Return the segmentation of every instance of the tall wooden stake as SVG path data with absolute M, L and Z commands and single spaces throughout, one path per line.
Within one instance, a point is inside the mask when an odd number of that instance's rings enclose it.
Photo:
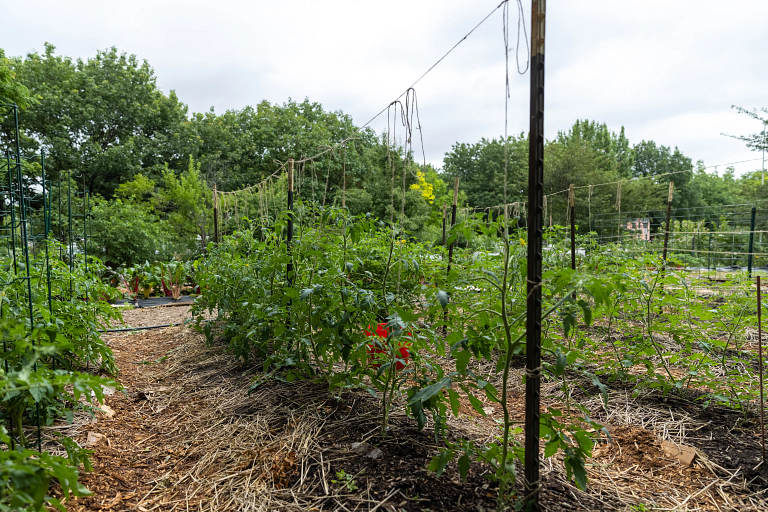
M 756 211 L 756 207 L 753 206 L 751 210 L 751 218 L 750 231 L 748 251 L 748 276 L 751 280 L 753 258 L 754 234 L 755 229 Z
M 544 125 L 545 17 L 546 5 L 545 0 L 532 0 L 530 86 L 529 179 L 529 210 L 527 272 L 526 392 L 524 483 L 525 493 L 524 506 L 527 510 L 536 512 L 540 510 L 539 504 L 540 398 L 541 349 L 542 279 L 542 264 L 544 172 Z
M 757 305 L 758 309 L 757 313 L 758 321 L 758 346 L 759 368 L 760 403 L 760 420 L 762 447 L 762 463 L 764 464 L 766 460 L 765 435 L 764 422 L 764 396 L 763 373 L 762 337 L 761 318 L 761 280 L 760 276 L 757 276 Z
M 575 231 L 575 191 L 574 184 L 570 184 L 569 194 L 570 204 L 571 244 L 571 266 L 572 270 L 576 270 L 576 254 Z
M 667 253 L 669 236 L 672 205 L 674 182 L 670 181 L 669 186 L 666 219 L 664 239 L 663 247 L 662 260 L 662 270 L 666 269 Z
M 451 228 L 455 225 L 456 221 L 457 205 L 460 178 L 456 176 L 455 180 L 453 200 L 451 212 Z M 450 276 L 451 267 L 453 259 L 453 252 L 455 244 L 455 240 L 449 245 L 448 258 L 448 263 L 446 272 L 446 276 Z M 448 317 L 447 308 L 444 312 L 444 322 L 445 324 L 443 333 L 447 337 L 448 329 L 447 330 Z M 444 232 L 444 240 L 445 238 L 445 230 Z
M 446 243 L 446 206 L 444 201 L 443 205 L 442 216 L 442 246 L 445 247 Z

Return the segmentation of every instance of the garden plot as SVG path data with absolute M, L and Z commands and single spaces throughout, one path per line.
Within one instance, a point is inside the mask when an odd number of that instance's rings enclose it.
M 78 498 L 68 506 L 71 511 L 112 510 L 366 510 L 473 510 L 495 510 L 497 486 L 484 478 L 488 468 L 473 462 L 467 482 L 462 481 L 454 463 L 439 478 L 425 469 L 445 440 L 436 441 L 430 424 L 420 431 L 415 421 L 398 411 L 392 414 L 387 437 L 379 436 L 380 402 L 364 391 L 344 391 L 339 399 L 324 386 L 303 379 L 290 382 L 272 380 L 249 395 L 245 391 L 254 378 L 263 376 L 261 360 L 242 365 L 219 342 L 208 348 L 202 335 L 180 327 L 134 334 L 122 333 L 109 337 L 127 394 L 118 393 L 106 399 L 117 416 L 81 427 L 79 440 L 85 443 L 89 431 L 105 436 L 92 447 L 95 472 L 84 476 L 84 483 L 94 491 L 94 497 Z M 567 480 L 561 460 L 549 458 L 543 466 L 542 508 L 549 510 L 651 510 L 653 506 L 681 510 L 765 510 L 763 473 L 751 471 L 759 452 L 753 430 L 734 426 L 741 415 L 716 406 L 704 411 L 695 403 L 653 392 L 634 398 L 626 391 L 611 388 L 607 412 L 601 398 L 576 392 L 571 399 L 593 411 L 611 430 L 612 443 L 599 443 L 587 463 L 590 481 L 585 493 Z M 482 442 L 498 434 L 499 404 L 486 403 L 484 417 L 462 395 L 459 415 L 449 417 L 448 440 L 463 438 Z M 688 467 L 662 450 L 663 439 L 697 447 L 696 459 Z M 557 380 L 545 386 L 545 408 L 564 408 Z M 509 401 L 516 420 L 524 415 L 524 398 L 519 388 L 512 388 Z M 522 371 L 522 360 L 514 363 L 515 380 Z

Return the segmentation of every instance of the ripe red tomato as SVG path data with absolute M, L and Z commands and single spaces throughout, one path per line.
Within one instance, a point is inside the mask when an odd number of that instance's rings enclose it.
M 385 359 L 387 352 L 383 345 L 387 338 L 388 334 L 386 327 L 386 323 L 378 323 L 375 334 L 384 342 L 376 342 L 366 345 L 369 361 L 379 361 L 383 360 L 376 354 L 384 354 Z M 398 349 L 400 356 L 399 358 L 405 361 L 405 364 L 397 360 L 395 367 L 397 371 L 402 370 L 408 362 L 409 358 L 411 342 L 404 342 Z M 375 369 L 381 366 L 382 362 L 373 362 L 372 365 Z M 368 337 L 372 337 L 375 335 L 367 329 L 364 334 Z M 411 337 L 411 332 L 406 335 Z M 372 329 L 369 324 L 368 329 Z

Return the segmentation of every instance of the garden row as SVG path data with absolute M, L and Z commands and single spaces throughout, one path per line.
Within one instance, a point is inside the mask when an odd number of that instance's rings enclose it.
M 68 437 L 43 435 L 42 428 L 63 417 L 71 422 L 76 412 L 94 413 L 94 399 L 103 404 L 105 387 L 119 388 L 114 378 L 97 376 L 117 374 L 112 352 L 101 337 L 99 332 L 120 319 L 120 313 L 105 300 L 117 298 L 117 292 L 105 282 L 106 269 L 97 258 L 78 256 L 76 261 L 68 262 L 52 256 L 65 253 L 53 241 L 48 249 L 30 257 L 28 270 L 26 258 L 14 257 L 14 253 L 0 260 L 0 326 L 3 353 L 0 368 L 0 443 L 4 445 L 0 453 L 0 510 L 42 510 L 49 505 L 65 511 L 61 501 L 48 495 L 50 482 L 57 481 L 64 497 L 84 494 L 88 491 L 78 483 L 78 466 L 90 469 L 88 452 Z M 66 457 L 54 455 L 66 452 Z
M 298 204 L 291 219 L 296 226 L 289 243 L 287 212 L 270 229 L 255 224 L 226 238 L 208 257 L 195 263 L 195 278 L 203 293 L 195 308 L 217 313 L 223 327 L 221 335 L 237 358 L 263 360 L 265 373 L 253 382 L 252 389 L 272 378 L 291 380 L 303 378 L 325 381 L 338 396 L 346 389 L 366 389 L 381 402 L 381 435 L 385 435 L 391 408 L 402 405 L 421 429 L 430 422 L 438 438 L 444 438 L 447 417 L 458 412 L 463 396 L 484 416 L 481 399 L 500 403 L 504 413 L 497 441 L 481 446 L 468 442 L 449 443 L 429 467 L 439 473 L 456 457 L 463 477 L 474 460 L 489 464 L 500 485 L 499 501 L 510 501 L 516 460 L 523 461 L 523 449 L 507 405 L 510 367 L 524 354 L 526 277 L 524 233 L 517 232 L 516 219 L 488 221 L 480 216 L 455 225 L 448 233 L 448 246 L 459 237 L 467 239 L 467 249 L 456 250 L 451 264 L 445 247 L 415 243 L 396 227 L 365 216 L 350 216 L 346 210 Z M 702 296 L 684 273 L 662 269 L 657 256 L 623 253 L 592 245 L 575 271 L 564 267 L 567 241 L 553 230 L 545 255 L 542 377 L 561 381 L 562 409 L 549 409 L 540 414 L 546 457 L 561 453 L 569 475 L 583 488 L 586 484 L 585 460 L 603 429 L 571 395 L 575 387 L 607 397 L 607 386 L 690 394 L 705 406 L 715 400 L 748 413 L 758 393 L 754 372 L 756 357 L 748 345 L 748 327 L 755 324 L 755 304 L 748 280 L 737 278 L 720 286 L 713 282 Z M 212 343 L 217 332 L 210 322 L 198 325 Z M 495 370 L 485 375 L 477 370 L 481 361 L 491 361 Z

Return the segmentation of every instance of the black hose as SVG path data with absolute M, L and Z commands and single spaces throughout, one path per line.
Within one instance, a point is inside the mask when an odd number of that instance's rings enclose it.
M 145 326 L 124 328 L 101 330 L 97 331 L 101 333 L 120 332 L 152 329 L 169 327 L 182 325 L 182 323 L 174 323 L 170 324 L 166 324 L 150 326 Z
M 164 324 L 151 326 L 145 326 L 124 328 L 101 330 L 96 331 L 102 333 L 121 332 L 141 330 L 145 330 L 170 327 L 175 326 L 179 326 L 183 324 L 179 322 L 179 323 Z M 206 323 L 212 320 L 204 320 L 202 322 Z

